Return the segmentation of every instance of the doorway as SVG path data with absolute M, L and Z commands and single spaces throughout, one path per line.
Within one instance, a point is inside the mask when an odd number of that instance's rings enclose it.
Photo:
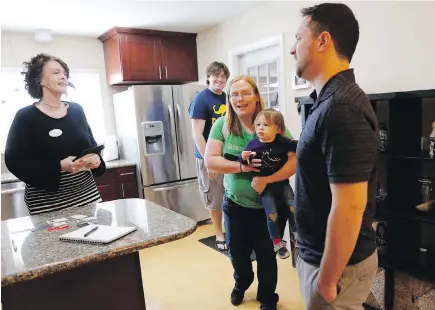
M 263 97 L 266 108 L 273 108 L 280 111 L 285 115 L 285 85 L 283 71 L 284 48 L 283 43 L 283 36 L 281 35 L 248 46 L 242 47 L 237 50 L 230 52 L 230 62 L 231 72 L 233 76 L 241 74 L 246 74 L 252 77 L 256 82 L 259 88 L 260 95 Z

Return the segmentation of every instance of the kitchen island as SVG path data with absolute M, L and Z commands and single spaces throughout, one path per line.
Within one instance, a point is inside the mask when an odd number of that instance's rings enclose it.
M 139 257 L 139 250 L 183 238 L 193 233 L 196 228 L 196 222 L 186 217 L 148 201 L 140 199 L 122 199 L 80 208 L 74 208 L 38 215 L 13 219 L 1 222 L 1 240 L 2 302 L 3 310 L 52 309 L 74 310 L 79 309 L 94 309 L 116 310 L 120 309 L 139 310 L 145 309 L 145 303 Z M 87 222 L 118 226 L 134 226 L 138 228 L 135 232 L 106 245 L 85 244 L 60 241 L 58 236 L 80 228 L 76 225 L 83 221 L 79 216 L 88 216 Z M 67 224 L 68 228 L 53 231 L 47 221 L 64 218 L 68 220 Z

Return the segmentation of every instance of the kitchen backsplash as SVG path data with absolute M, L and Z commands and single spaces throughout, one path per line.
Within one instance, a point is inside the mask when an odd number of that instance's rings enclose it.
M 4 157 L 4 153 L 1 153 L 1 173 L 8 173 L 9 171 L 6 166 L 5 164 Z

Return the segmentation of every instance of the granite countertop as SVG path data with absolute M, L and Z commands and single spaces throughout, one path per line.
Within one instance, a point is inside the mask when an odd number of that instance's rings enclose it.
M 1 183 L 10 183 L 18 181 L 18 178 L 11 173 L 9 172 L 5 172 L 7 173 L 1 173 Z
M 115 160 L 106 162 L 106 169 L 120 168 L 123 167 L 133 166 L 137 165 L 133 162 L 121 159 L 119 160 Z
M 137 165 L 133 162 L 121 159 L 119 160 L 115 160 L 106 162 L 106 169 L 110 169 L 117 168 L 132 166 Z M 8 183 L 15 182 L 19 181 L 18 178 L 11 173 L 9 172 L 5 172 L 7 173 L 1 173 L 1 183 Z
M 186 237 L 195 231 L 197 224 L 191 219 L 143 199 L 122 199 L 79 208 L 71 208 L 43 214 L 13 219 L 1 222 L 1 285 L 5 286 L 40 277 L 94 262 L 100 261 Z M 81 221 L 73 219 L 72 215 L 84 215 L 96 218 L 89 222 L 107 225 L 122 226 L 134 226 L 138 228 L 135 232 L 106 245 L 84 244 L 60 241 L 59 236 L 79 228 L 77 224 Z M 70 227 L 62 230 L 49 232 L 47 228 L 47 220 L 67 218 Z

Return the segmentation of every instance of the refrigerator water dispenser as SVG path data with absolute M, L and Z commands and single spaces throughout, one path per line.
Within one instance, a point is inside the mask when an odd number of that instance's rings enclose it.
M 147 156 L 156 155 L 160 155 L 165 153 L 165 145 L 164 138 L 163 121 L 147 121 L 141 123 L 145 145 L 144 150 L 144 155 Z

